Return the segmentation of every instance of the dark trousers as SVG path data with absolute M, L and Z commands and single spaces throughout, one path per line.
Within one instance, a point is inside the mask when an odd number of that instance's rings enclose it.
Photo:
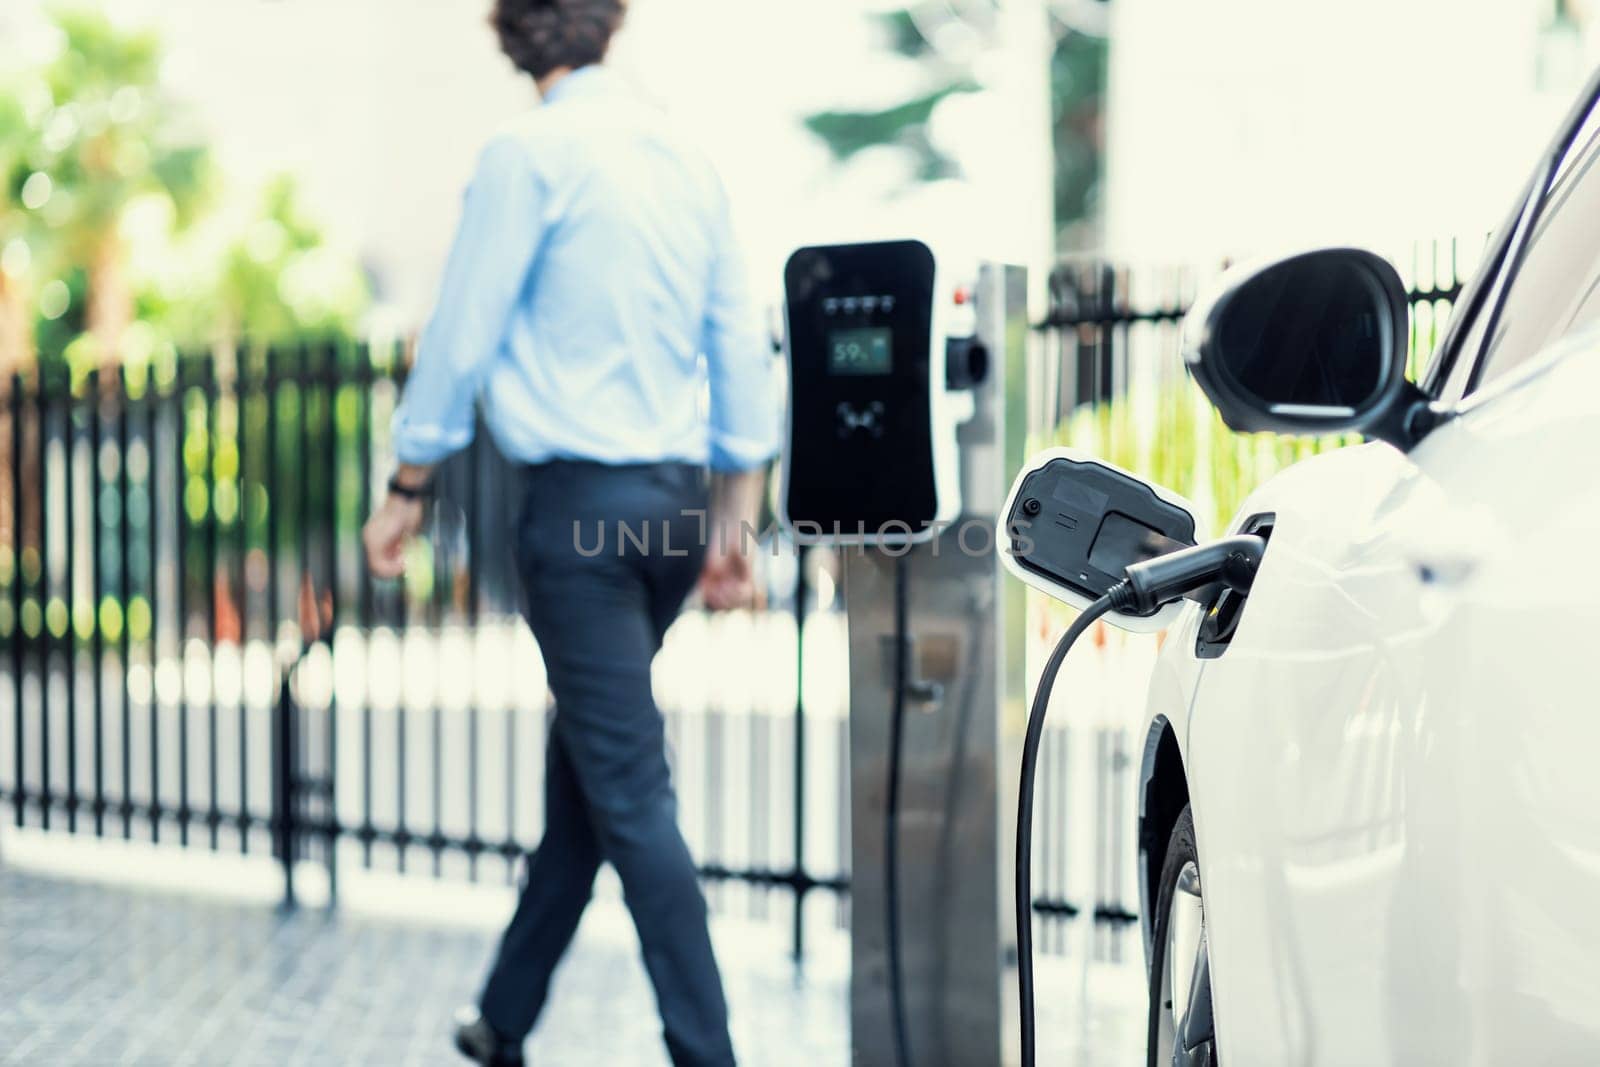
M 531 1030 L 545 1002 L 551 976 L 579 924 L 601 861 L 612 864 L 620 878 L 653 986 L 673 1063 L 723 1066 L 734 1063 L 721 982 L 708 933 L 706 907 L 690 854 L 676 823 L 676 800 L 666 760 L 664 724 L 651 689 L 651 661 L 698 576 L 703 559 L 701 523 L 707 497 L 701 470 L 674 464 L 618 467 L 558 461 L 528 468 L 526 496 L 516 531 L 517 560 L 527 597 L 527 617 L 543 654 L 556 707 L 547 747 L 544 838 L 528 864 L 524 889 L 479 1001 L 485 1019 L 503 1035 L 519 1040 Z M 620 525 L 649 540 L 645 549 L 619 533 Z

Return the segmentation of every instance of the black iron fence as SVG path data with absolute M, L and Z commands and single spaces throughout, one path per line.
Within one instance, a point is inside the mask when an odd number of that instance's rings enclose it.
M 0 409 L 0 667 L 8 706 L 0 720 L 0 796 L 16 825 L 276 856 L 292 897 L 297 861 L 324 866 L 332 889 L 345 865 L 448 877 L 508 879 L 540 835 L 546 689 L 537 649 L 517 614 L 518 595 L 504 538 L 518 497 L 515 472 L 483 438 L 440 470 L 441 501 L 402 582 L 374 582 L 360 557 L 359 529 L 388 473 L 388 425 L 404 376 L 398 350 L 380 345 L 328 344 L 156 359 L 94 374 L 12 378 Z M 702 862 L 713 906 L 792 920 L 794 952 L 802 952 L 807 901 L 820 889 L 834 922 L 845 921 L 849 855 L 843 623 L 826 552 L 771 556 L 767 612 L 726 618 L 690 614 L 676 626 L 657 664 L 657 686 L 668 721 L 686 836 Z M 1250 485 L 1317 445 L 1235 437 L 1220 427 L 1179 368 L 1175 328 L 1193 290 L 1193 275 L 1080 266 L 1058 270 L 1026 382 L 1034 446 L 1070 441 L 1149 474 L 1223 515 Z M 1044 749 L 1038 850 L 1045 947 L 1065 945 L 1064 919 L 1086 913 L 1111 932 L 1134 917 L 1131 807 L 1145 647 L 1109 639 L 1096 697 L 1054 720 Z M 1413 264 L 1414 352 L 1429 350 L 1460 287 L 1454 246 L 1432 246 L 1426 270 Z M 1029 632 L 1044 636 L 1060 624 L 1042 600 L 1030 608 Z
M 7 383 L 0 465 L 0 624 L 9 707 L 0 728 L 0 791 L 16 825 L 276 856 L 292 900 L 296 861 L 318 859 L 336 888 L 340 863 L 469 878 L 507 878 L 539 836 L 546 690 L 537 650 L 520 619 L 504 533 L 519 494 L 515 471 L 484 439 L 445 465 L 439 475 L 442 498 L 403 583 L 371 580 L 360 555 L 359 528 L 387 474 L 387 426 L 403 380 L 395 352 L 354 343 L 161 360 L 73 378 L 64 372 Z M 843 719 L 838 712 L 808 715 L 801 693 L 805 634 L 838 628 L 838 616 L 812 594 L 801 556 L 782 554 L 773 561 L 772 610 L 758 617 L 690 618 L 671 635 L 660 672 L 687 832 L 711 883 L 745 886 L 744 907 L 764 914 L 774 892 L 794 897 L 796 952 L 801 948 L 800 906 L 811 892 L 845 890 Z M 742 669 L 710 686 L 694 676 L 712 646 L 742 648 Z

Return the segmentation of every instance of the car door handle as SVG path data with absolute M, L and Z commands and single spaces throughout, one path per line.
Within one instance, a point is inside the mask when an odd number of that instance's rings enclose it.
M 1414 526 L 1396 533 L 1396 546 L 1399 555 L 1423 584 L 1445 587 L 1456 586 L 1469 582 L 1489 553 L 1492 537 L 1479 528 L 1459 520 L 1432 524 L 1425 529 Z

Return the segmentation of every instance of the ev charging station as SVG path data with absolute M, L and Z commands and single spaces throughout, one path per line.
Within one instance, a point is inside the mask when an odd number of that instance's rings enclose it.
M 800 249 L 790 260 L 785 277 L 790 399 L 780 515 L 802 542 L 841 545 L 849 638 L 852 933 L 851 1008 L 853 1063 L 938 1067 L 1014 1061 L 1016 1041 L 1011 834 L 1023 711 L 1022 588 L 1005 580 L 994 539 L 1013 473 L 1023 464 L 1027 278 L 1021 268 L 984 264 L 960 307 L 956 288 L 926 245 L 905 241 Z M 968 312 L 971 336 L 951 336 L 951 321 Z

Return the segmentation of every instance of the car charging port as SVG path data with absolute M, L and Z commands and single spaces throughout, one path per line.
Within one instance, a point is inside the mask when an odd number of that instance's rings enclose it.
M 1242 618 L 1248 593 L 1224 585 L 1203 605 L 1206 610 L 1196 637 L 1196 656 L 1203 659 L 1218 659 L 1229 647 Z M 1275 522 L 1275 515 L 1262 514 L 1251 517 L 1240 528 L 1240 533 L 1259 537 L 1264 544 L 1269 543 Z

